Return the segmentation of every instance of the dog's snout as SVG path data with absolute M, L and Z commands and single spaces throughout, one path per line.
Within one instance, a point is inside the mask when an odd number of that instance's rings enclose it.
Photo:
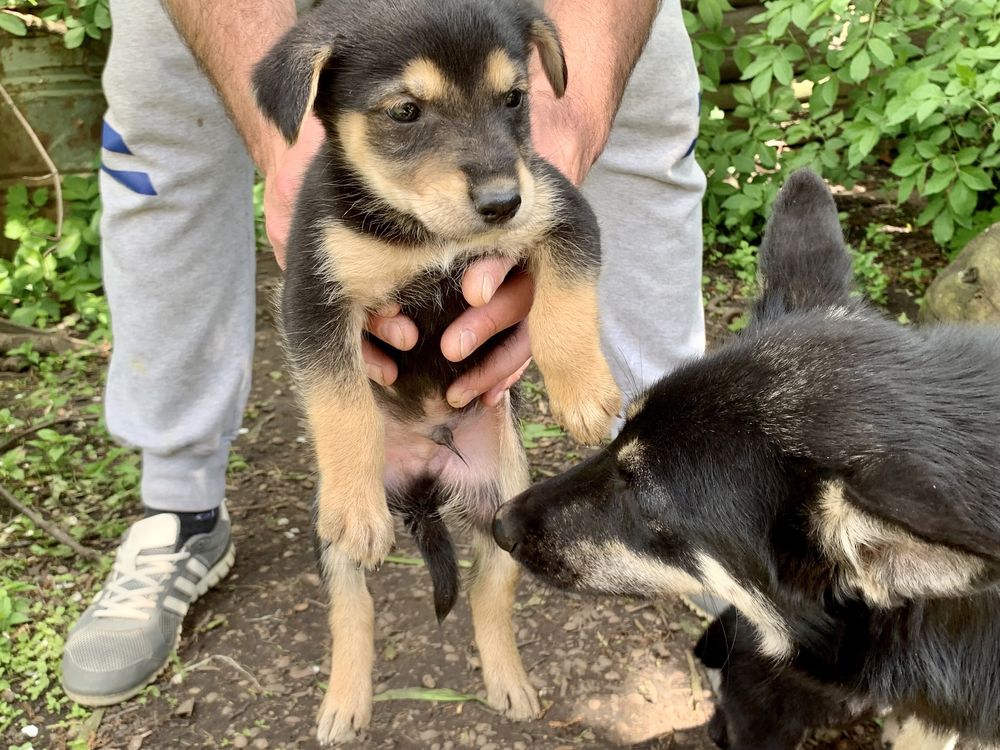
M 521 196 L 516 188 L 508 188 L 500 189 L 499 188 L 473 190 L 472 199 L 476 210 L 487 223 L 495 224 L 507 221 L 515 215 L 521 204 Z
M 514 550 L 523 537 L 523 524 L 519 519 L 518 515 L 510 512 L 509 504 L 500 508 L 494 517 L 493 530 L 494 539 L 503 550 L 510 552 Z

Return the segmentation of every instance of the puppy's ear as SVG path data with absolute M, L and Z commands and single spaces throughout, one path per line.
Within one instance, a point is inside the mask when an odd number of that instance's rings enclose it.
M 335 43 L 330 34 L 324 39 L 317 28 L 307 21 L 292 28 L 256 65 L 252 77 L 253 88 L 258 105 L 263 113 L 279 130 L 289 143 L 295 142 L 305 117 L 311 112 L 316 96 L 320 75 L 325 65 L 333 58 Z
M 563 48 L 556 28 L 553 22 L 541 12 L 531 16 L 528 21 L 527 38 L 535 46 L 538 51 L 543 70 L 556 96 L 560 98 L 564 95 L 568 81 L 568 73 Z
M 753 316 L 757 319 L 775 318 L 790 311 L 838 306 L 847 303 L 853 284 L 851 260 L 847 252 L 832 195 L 820 177 L 809 170 L 798 170 L 788 178 L 775 201 L 758 257 L 760 294 L 755 303 Z

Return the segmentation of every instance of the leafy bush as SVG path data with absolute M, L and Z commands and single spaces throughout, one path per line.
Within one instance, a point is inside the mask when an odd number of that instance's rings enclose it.
M 68 48 L 80 47 L 88 38 L 100 41 L 111 28 L 111 17 L 109 7 L 109 0 L 43 0 L 7 0 L 0 3 L 0 30 L 18 36 L 27 35 L 27 26 L 18 15 L 3 12 L 4 8 L 23 14 L 35 15 L 45 20 L 65 23 L 64 45 Z
M 958 250 L 972 236 L 1000 217 L 995 181 L 1000 156 L 1000 5 L 990 0 L 823 0 L 771 0 L 747 33 L 736 39 L 734 29 L 724 26 L 723 12 L 731 8 L 725 0 L 696 0 L 685 9 L 685 21 L 693 38 L 707 100 L 719 91 L 721 66 L 729 48 L 744 81 L 731 89 L 737 106 L 729 114 L 711 106 L 704 107 L 698 157 L 710 177 L 705 207 L 706 241 L 734 247 L 759 237 L 765 213 L 785 173 L 799 166 L 811 166 L 832 181 L 850 186 L 878 161 L 888 165 L 891 175 L 885 187 L 896 192 L 899 204 L 917 198 L 917 225 L 931 225 L 936 242 L 950 250 Z
M 0 314 L 20 324 L 41 326 L 61 320 L 65 315 L 75 314 L 91 327 L 106 328 L 108 324 L 107 305 L 101 293 L 101 266 L 99 254 L 100 201 L 97 177 L 66 176 L 62 184 L 66 215 L 60 239 L 55 240 L 56 222 L 51 216 L 50 192 L 46 187 L 30 191 L 22 184 L 7 189 L 4 236 L 19 243 L 11 260 L 0 258 Z

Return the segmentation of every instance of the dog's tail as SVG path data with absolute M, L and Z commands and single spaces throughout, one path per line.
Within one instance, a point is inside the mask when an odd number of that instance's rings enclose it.
M 775 201 L 758 257 L 760 293 L 753 308 L 756 320 L 775 318 L 792 311 L 840 306 L 848 303 L 853 286 L 851 259 L 847 252 L 833 197 L 822 179 L 812 171 L 803 169 L 790 175 Z
M 390 509 L 401 516 L 407 529 L 412 536 L 432 578 L 435 614 L 439 623 L 449 614 L 457 600 L 459 589 L 459 579 L 457 557 L 450 533 L 440 513 L 440 506 L 444 499 L 441 487 L 434 479 L 426 478 L 417 482 L 404 493 L 390 495 Z

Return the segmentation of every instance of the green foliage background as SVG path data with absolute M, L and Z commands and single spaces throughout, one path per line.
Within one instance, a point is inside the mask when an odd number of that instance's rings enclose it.
M 1000 1 L 984 0 L 771 0 L 753 21 L 752 31 L 737 39 L 734 30 L 723 24 L 727 0 L 699 0 L 686 4 L 685 22 L 692 37 L 707 101 L 720 89 L 720 69 L 730 48 L 743 80 L 731 90 L 738 106 L 730 113 L 703 106 L 702 130 L 697 154 L 710 179 L 705 205 L 706 242 L 736 248 L 759 237 L 767 210 L 785 174 L 796 167 L 811 166 L 832 182 L 850 186 L 881 162 L 890 168 L 882 188 L 902 203 L 915 198 L 918 225 L 931 225 L 935 241 L 951 252 L 961 248 L 972 236 L 1000 218 L 1000 205 L 995 188 L 1000 152 Z M 811 84 L 809 97 L 797 98 L 796 94 Z

